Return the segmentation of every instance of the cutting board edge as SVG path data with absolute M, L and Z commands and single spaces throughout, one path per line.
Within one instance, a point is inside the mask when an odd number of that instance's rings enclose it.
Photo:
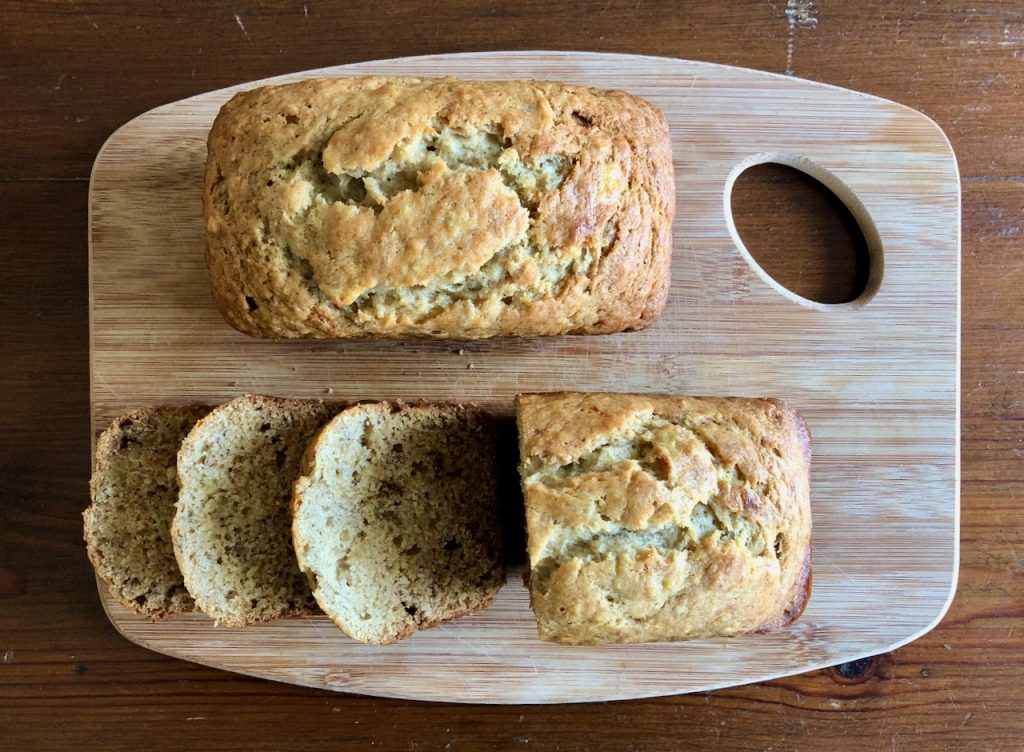
M 280 73 L 203 92 L 153 107 L 129 119 L 110 134 L 99 149 L 90 174 L 90 190 L 97 165 L 110 145 L 122 132 L 148 116 L 160 114 L 162 110 L 202 99 L 224 96 L 257 87 L 272 85 L 286 81 L 319 77 L 345 77 L 349 75 L 368 75 L 364 73 L 339 74 L 340 69 L 419 63 L 431 61 L 466 60 L 493 57 L 501 58 L 522 56 L 537 57 L 554 55 L 577 60 L 595 59 L 646 60 L 680 65 L 684 67 L 694 66 L 763 77 L 767 80 L 808 84 L 836 94 L 853 95 L 876 104 L 897 107 L 905 114 L 914 117 L 936 134 L 953 162 L 959 182 L 959 165 L 949 137 L 935 120 L 923 112 L 905 104 L 869 93 L 833 84 L 771 71 L 686 58 L 628 53 L 579 50 L 500 50 L 429 54 L 357 61 L 318 68 Z M 507 76 L 487 80 L 508 80 Z
M 227 668 L 191 654 L 187 656 L 163 647 L 132 630 L 130 622 L 123 622 L 112 613 L 110 607 L 116 600 L 102 580 L 96 575 L 97 590 L 105 615 L 118 634 L 133 644 L 167 657 L 221 671 L 227 671 L 252 678 L 345 694 L 422 702 L 444 702 L 462 704 L 508 705 L 542 704 L 547 705 L 623 701 L 685 695 L 776 680 L 823 669 L 893 651 L 923 637 L 936 627 L 948 611 L 956 592 L 957 574 L 954 570 L 947 599 L 935 616 L 924 627 L 893 641 L 844 653 L 837 652 L 827 660 L 812 661 L 795 668 L 778 671 L 768 671 L 739 680 L 725 678 L 682 688 L 662 688 L 640 693 L 595 693 L 584 696 L 566 696 L 565 692 L 539 696 L 507 690 L 502 694 L 475 692 L 468 686 L 462 694 L 452 693 L 442 698 L 420 691 L 389 691 L 374 687 L 360 687 L 347 684 L 314 681 L 300 678 L 288 678 L 242 667 Z M 142 616 L 131 614 L 132 619 L 145 620 Z

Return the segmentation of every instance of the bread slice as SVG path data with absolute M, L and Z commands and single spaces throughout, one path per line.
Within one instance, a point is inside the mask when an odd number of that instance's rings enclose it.
M 242 626 L 283 616 L 318 612 L 307 582 L 297 566 L 291 544 L 289 503 L 291 490 L 305 446 L 337 408 L 319 401 L 301 401 L 246 394 L 215 409 L 195 426 L 183 443 L 177 460 L 180 493 L 172 530 L 175 553 L 187 587 L 200 609 L 224 626 Z
M 357 405 L 339 414 L 324 428 L 307 450 L 293 496 L 293 537 L 300 568 L 309 575 L 318 604 L 348 636 L 367 643 L 393 643 L 415 632 L 490 605 L 504 580 L 494 466 L 494 428 L 490 419 L 475 407 L 456 405 L 405 405 L 400 402 Z
M 207 407 L 165 407 L 137 409 L 114 420 L 98 439 L 95 456 L 95 469 L 90 484 L 91 504 L 84 512 L 84 537 L 89 558 L 101 578 L 120 602 L 137 613 L 156 619 L 175 613 L 194 610 L 194 603 L 185 586 L 173 553 L 170 530 L 178 494 L 175 466 L 179 445 L 198 419 L 208 412 Z

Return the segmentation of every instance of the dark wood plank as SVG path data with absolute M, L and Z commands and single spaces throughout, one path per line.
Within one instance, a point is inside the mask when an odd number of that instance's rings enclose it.
M 776 3 L 556 2 L 272 2 L 249 8 L 223 2 L 158 4 L 0 0 L 0 140 L 5 146 L 0 165 L 0 410 L 0 702 L 0 746 L 6 749 L 246 747 L 445 749 L 851 749 L 1022 749 L 1024 694 L 1024 603 L 1020 596 L 1024 563 L 1024 438 L 1024 331 L 1019 313 L 1024 297 L 1019 249 L 1024 229 L 1024 128 L 1019 103 L 1024 76 L 1024 5 L 998 2 L 806 2 Z M 119 638 L 102 615 L 80 537 L 80 512 L 87 502 L 89 439 L 87 414 L 86 179 L 98 147 L 119 124 L 152 106 L 225 85 L 284 72 L 359 60 L 446 51 L 545 48 L 613 50 L 694 58 L 792 73 L 893 98 L 930 114 L 947 131 L 958 153 L 964 178 L 963 516 L 961 585 L 946 620 L 929 635 L 893 653 L 836 669 L 716 693 L 594 706 L 518 707 L 435 706 L 324 693 L 238 677 L 151 654 Z M 770 215 L 768 196 L 752 196 L 749 209 L 767 245 L 781 249 L 770 260 L 780 279 L 796 279 L 807 235 Z
M 1024 139 L 1024 128 L 1015 106 L 1021 83 L 1018 71 L 1024 52 L 1024 8 L 993 0 L 963 8 L 948 2 L 793 2 L 806 10 L 806 20 L 789 23 L 784 2 L 734 2 L 726 12 L 716 4 L 587 0 L 578 3 L 532 0 L 516 3 L 459 1 L 441 4 L 417 2 L 272 2 L 250 9 L 223 2 L 204 3 L 193 0 L 164 5 L 117 2 L 68 3 L 2 0 L 0 16 L 8 20 L 3 31 L 5 108 L 0 135 L 11 148 L 0 165 L 0 176 L 64 177 L 86 175 L 99 145 L 118 125 L 151 107 L 208 90 L 271 75 L 363 60 L 442 52 L 537 48 L 636 52 L 704 60 L 784 72 L 862 90 L 906 103 L 941 121 L 959 152 L 964 175 L 1010 175 Z M 1000 133 L 998 146 L 985 134 Z

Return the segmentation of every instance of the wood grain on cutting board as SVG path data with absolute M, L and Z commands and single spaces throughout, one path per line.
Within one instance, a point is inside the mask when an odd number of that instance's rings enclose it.
M 200 196 L 206 132 L 229 89 L 158 108 L 114 133 L 96 161 L 90 195 L 93 431 L 127 408 L 166 402 L 220 402 L 247 391 L 298 397 L 470 400 L 509 414 L 515 393 L 561 389 L 777 396 L 789 400 L 804 414 L 813 434 L 814 593 L 802 621 L 777 634 L 652 646 L 568 648 L 538 642 L 522 584 L 514 575 L 493 608 L 393 646 L 376 649 L 347 640 L 324 619 L 288 620 L 239 631 L 216 629 L 200 614 L 151 625 L 125 612 L 103 593 L 109 616 L 127 637 L 164 653 L 265 677 L 370 694 L 482 702 L 557 702 L 644 696 L 717 687 L 793 673 L 889 649 L 927 630 L 943 614 L 956 579 L 958 519 L 959 187 L 956 163 L 945 137 L 929 119 L 898 104 L 810 82 L 728 67 L 658 58 L 584 53 L 480 53 L 366 63 L 315 72 L 326 75 L 381 73 L 496 78 L 535 77 L 630 90 L 663 108 L 672 131 L 677 189 L 672 291 L 663 318 L 649 330 L 621 335 L 471 342 L 272 342 L 249 339 L 228 327 L 213 308 L 205 274 Z M 820 179 L 846 201 L 863 226 L 872 250 L 872 272 L 865 295 L 850 304 L 824 306 L 799 299 L 777 286 L 750 260 L 733 228 L 728 206 L 730 184 L 745 167 L 765 161 L 792 164 Z

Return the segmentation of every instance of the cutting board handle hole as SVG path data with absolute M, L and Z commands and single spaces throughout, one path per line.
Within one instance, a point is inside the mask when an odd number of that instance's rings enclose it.
M 794 301 L 813 308 L 831 308 L 836 305 L 867 302 L 878 288 L 881 278 L 882 255 L 876 232 L 862 205 L 840 181 L 805 160 L 761 158 L 740 166 L 734 171 L 726 191 L 727 220 L 737 245 L 752 267 L 766 282 Z M 844 197 L 820 180 L 818 175 L 833 184 Z

